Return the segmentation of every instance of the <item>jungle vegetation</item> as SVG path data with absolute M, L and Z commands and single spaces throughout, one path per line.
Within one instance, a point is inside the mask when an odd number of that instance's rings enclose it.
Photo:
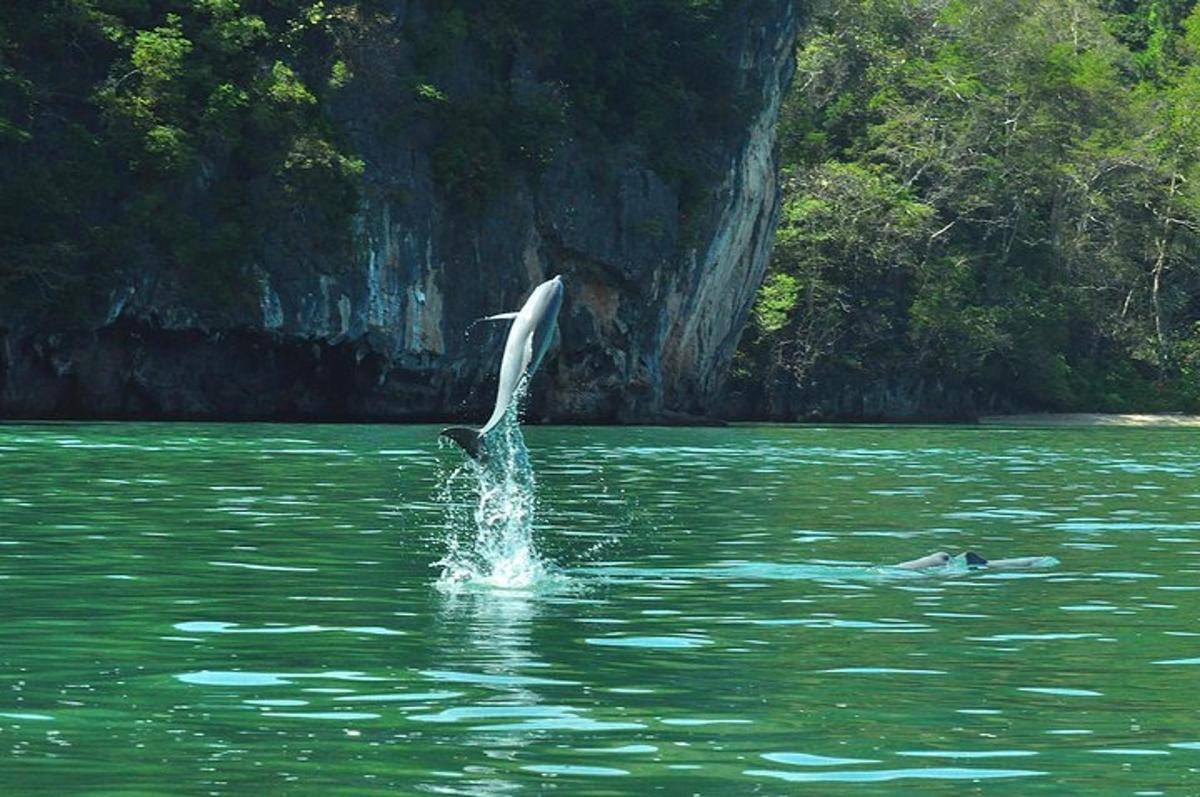
M 784 197 L 775 253 L 735 365 L 734 389 L 750 399 L 750 414 L 798 418 L 834 391 L 905 390 L 922 383 L 979 408 L 1059 410 L 1200 410 L 1200 13 L 1193 0 L 811 0 L 797 53 L 797 73 L 779 127 Z M 355 81 L 370 81 L 361 56 L 383 40 L 404 54 L 400 91 L 388 107 L 398 135 L 424 124 L 438 183 L 469 210 L 497 195 L 515 172 L 539 169 L 568 136 L 591 147 L 637 146 L 687 203 L 701 201 L 705 175 L 680 142 L 696 127 L 737 125 L 747 109 L 717 65 L 722 0 L 549 3 L 526 0 L 431 0 L 397 33 L 384 0 L 48 0 L 0 4 L 0 295 L 54 327 L 72 324 L 120 269 L 159 268 L 216 305 L 253 300 L 247 275 L 286 224 L 302 227 L 317 251 L 346 253 L 367 165 L 335 118 Z M 507 79 L 454 80 L 464 46 L 472 52 L 476 77 L 507 74 L 520 52 L 559 77 L 556 91 L 525 93 Z
M 974 407 L 1050 411 L 1200 410 L 1200 7 L 1189 0 L 824 0 L 815 7 L 798 48 L 798 70 L 780 130 L 785 196 L 774 256 L 740 354 L 737 381 L 757 387 L 779 415 L 796 414 L 840 385 L 911 390 L 917 380 L 966 396 Z

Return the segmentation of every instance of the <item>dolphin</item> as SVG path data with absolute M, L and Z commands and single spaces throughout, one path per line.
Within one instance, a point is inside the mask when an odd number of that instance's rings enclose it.
M 487 458 L 486 436 L 504 419 L 523 380 L 530 378 L 537 370 L 551 342 L 564 291 L 561 274 L 536 287 L 519 311 L 493 315 L 481 320 L 497 321 L 512 320 L 500 368 L 496 400 L 492 414 L 484 426 L 478 429 L 467 427 L 448 427 L 439 434 L 454 441 L 475 460 L 482 460 Z
M 946 565 L 950 562 L 951 557 L 948 553 L 941 551 L 916 559 L 896 564 L 892 566 L 901 569 L 919 570 Z
M 1015 569 L 1036 568 L 1051 566 L 1058 563 L 1051 557 L 1041 556 L 1012 558 L 989 560 L 973 551 L 968 550 L 961 554 L 963 563 L 969 568 Z M 917 559 L 893 565 L 896 568 L 912 570 L 925 570 L 947 565 L 956 558 L 945 552 L 940 551 Z

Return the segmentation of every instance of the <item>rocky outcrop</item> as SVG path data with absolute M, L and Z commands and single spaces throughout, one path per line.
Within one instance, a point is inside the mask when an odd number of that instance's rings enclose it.
M 742 124 L 677 142 L 689 158 L 704 165 L 705 181 L 685 199 L 679 185 L 658 173 L 643 151 L 617 142 L 595 151 L 580 137 L 569 138 L 541 168 L 517 170 L 483 203 L 467 206 L 438 182 L 432 128 L 420 120 L 393 119 L 387 76 L 404 70 L 412 54 L 399 35 L 362 48 L 361 79 L 345 90 L 333 113 L 366 168 L 350 246 L 332 250 L 312 245 L 311 221 L 299 216 L 280 226 L 232 300 L 214 311 L 195 289 L 136 257 L 84 315 L 88 322 L 59 329 L 26 325 L 17 314 L 0 309 L 0 416 L 408 419 L 479 415 L 489 407 L 504 331 L 484 324 L 465 334 L 474 318 L 516 308 L 534 284 L 563 273 L 567 288 L 556 354 L 549 355 L 533 398 L 531 418 L 633 422 L 711 415 L 769 255 L 778 209 L 773 129 L 790 76 L 799 12 L 793 0 L 765 0 L 729 8 L 720 22 L 724 60 L 746 109 Z M 505 80 L 549 87 L 556 80 L 532 54 L 516 57 Z M 493 66 L 465 52 L 444 84 L 467 86 Z M 423 4 L 396 2 L 386 23 L 394 33 L 422 15 Z

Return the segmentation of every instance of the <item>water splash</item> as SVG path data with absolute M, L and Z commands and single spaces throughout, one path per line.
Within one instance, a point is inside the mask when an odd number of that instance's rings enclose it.
M 488 457 L 486 462 L 466 461 L 443 480 L 439 499 L 447 508 L 447 553 L 433 565 L 442 569 L 436 586 L 442 591 L 453 592 L 475 587 L 521 590 L 537 589 L 559 578 L 553 566 L 539 555 L 534 543 L 533 531 L 536 512 L 536 485 L 516 410 L 524 390 L 518 390 L 504 420 L 487 436 Z

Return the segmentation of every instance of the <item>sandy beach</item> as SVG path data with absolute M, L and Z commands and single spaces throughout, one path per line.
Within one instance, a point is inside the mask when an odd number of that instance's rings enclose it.
M 1117 414 L 1095 413 L 1035 413 L 1031 414 L 986 416 L 979 419 L 980 424 L 1014 426 L 1107 426 L 1130 427 L 1160 427 L 1169 428 L 1200 427 L 1200 415 L 1168 414 Z

